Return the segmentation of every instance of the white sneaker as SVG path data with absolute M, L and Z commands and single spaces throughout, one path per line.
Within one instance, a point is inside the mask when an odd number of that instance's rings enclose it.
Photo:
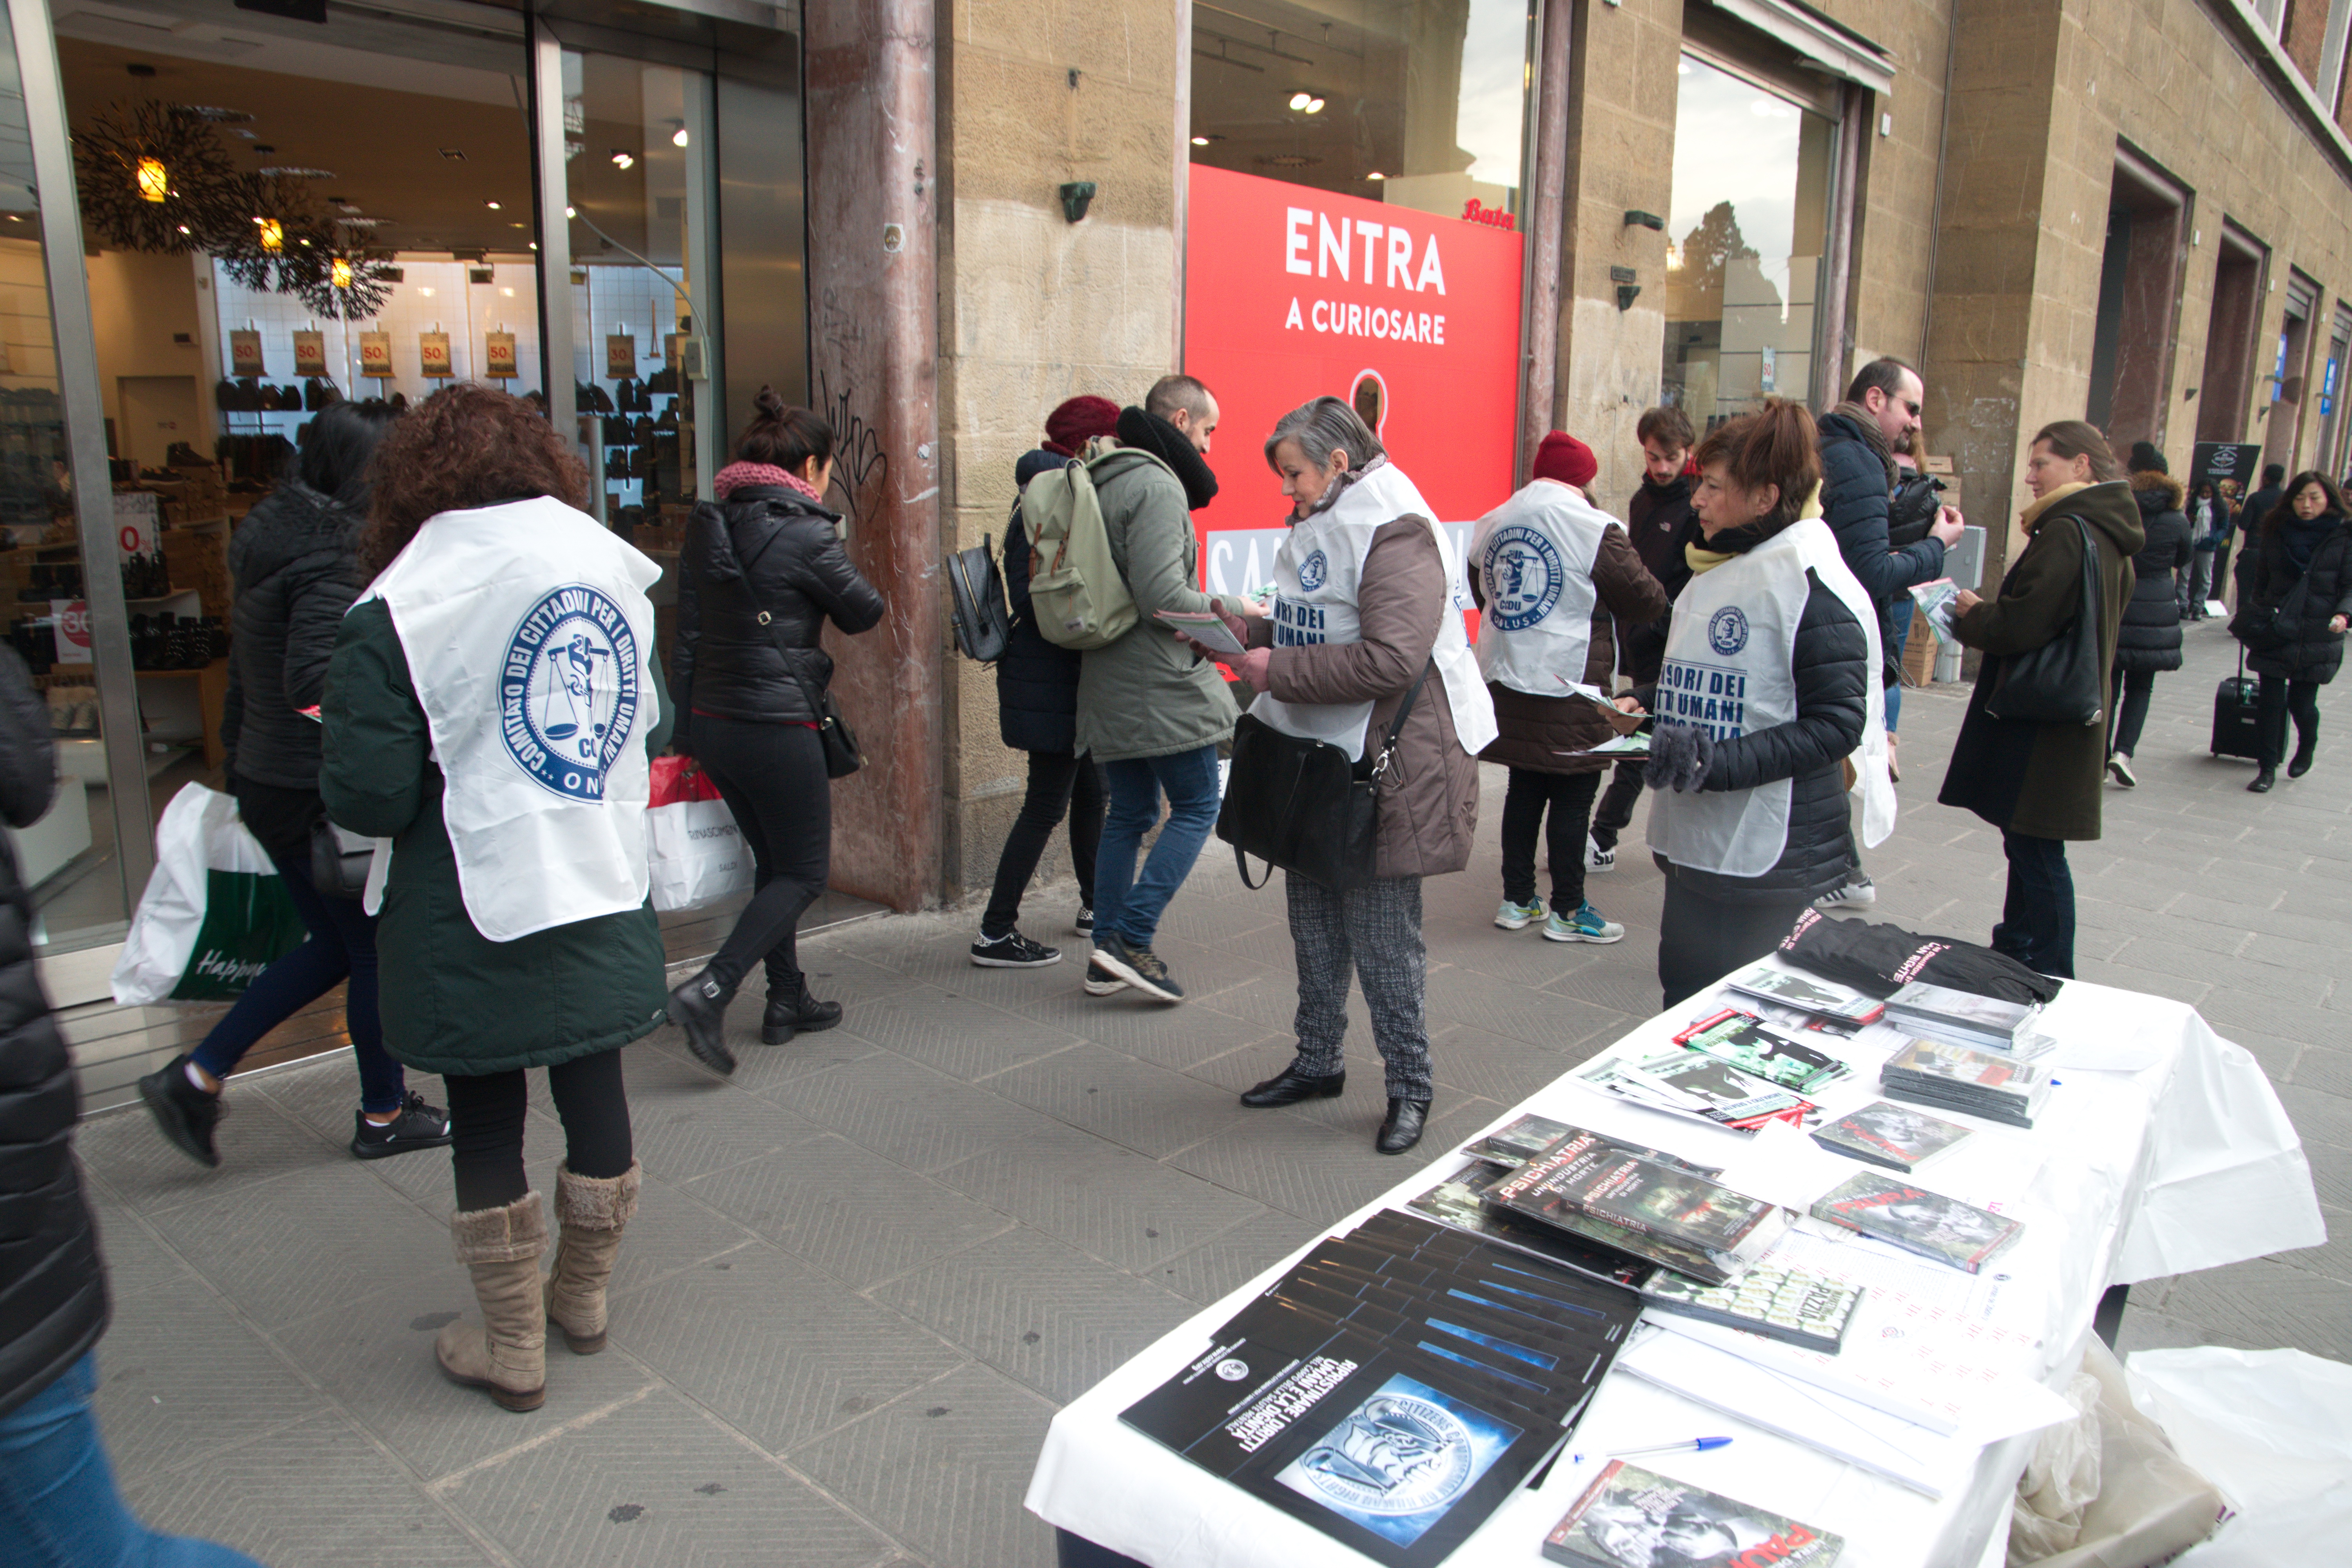
M 1587 847 L 1587 871 L 1607 871 L 1612 869 L 1616 862 L 1617 851 L 1614 846 L 1603 847 L 1589 835 Z
M 2137 781 L 2131 765 L 2132 760 L 2129 754 L 2119 751 L 2110 753 L 2105 767 L 2118 784 L 2126 787 L 2136 787 Z
M 1816 906 L 1826 909 L 1845 908 L 1867 908 L 1875 903 L 1875 889 L 1870 879 L 1864 877 L 1848 882 L 1816 900 Z

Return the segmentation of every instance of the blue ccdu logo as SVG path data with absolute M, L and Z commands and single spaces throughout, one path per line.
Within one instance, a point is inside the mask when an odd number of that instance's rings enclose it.
M 1542 620 L 1557 604 L 1563 587 L 1564 571 L 1560 554 L 1549 537 L 1526 525 L 1511 525 L 1498 530 L 1489 540 L 1483 564 L 1490 596 L 1489 612 L 1494 624 L 1504 632 L 1521 630 Z
M 1302 591 L 1312 592 L 1321 587 L 1328 579 L 1328 563 L 1325 552 L 1318 549 L 1308 555 L 1299 565 L 1298 578 Z
M 1716 612 L 1708 620 L 1706 635 L 1708 645 L 1717 654 L 1727 657 L 1738 653 L 1745 647 L 1749 638 L 1749 624 L 1743 611 L 1734 605 L 1726 605 Z
M 614 602 L 597 589 L 577 584 L 553 590 L 527 610 L 511 635 L 499 671 L 500 731 L 509 752 L 525 772 L 549 791 L 574 801 L 602 800 L 606 773 L 631 739 L 640 701 L 635 632 Z

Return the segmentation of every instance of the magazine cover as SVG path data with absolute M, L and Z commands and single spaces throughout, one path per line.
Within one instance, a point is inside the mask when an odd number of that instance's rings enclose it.
M 1498 1166 L 1514 1167 L 1537 1155 L 1576 1131 L 1568 1124 L 1531 1114 L 1520 1116 L 1496 1131 L 1466 1146 L 1465 1152 Z
M 1595 1279 L 1636 1289 L 1649 1278 L 1655 1266 L 1486 1205 L 1485 1194 L 1507 1173 L 1503 1168 L 1475 1158 L 1408 1202 L 1410 1210 L 1440 1224 L 1538 1257 Z
M 1611 1222 L 1707 1251 L 1727 1251 L 1734 1247 L 1772 1213 L 1773 1205 L 1730 1190 L 1693 1173 L 1612 1151 L 1594 1152 L 1561 1170 L 1545 1187 L 1559 1201 Z
M 1920 1188 L 1864 1173 L 1853 1177 L 1813 1203 L 1811 1212 L 1816 1218 L 1859 1231 L 1922 1256 L 1937 1259 L 1973 1274 L 2023 1231 L 2021 1223 Z
M 1543 1542 L 1546 1558 L 1579 1568 L 1829 1568 L 1842 1550 L 1843 1539 L 1781 1515 L 1613 1459 Z
M 1704 1020 L 1675 1037 L 1676 1043 L 1727 1062 L 1743 1071 L 1777 1086 L 1805 1094 L 1845 1076 L 1850 1070 L 1843 1060 L 1764 1027 L 1757 1016 L 1728 1008 Z
M 1877 1021 L 1887 1005 L 1853 989 L 1828 981 L 1759 964 L 1730 977 L 1725 984 L 1734 991 L 1772 1001 L 1804 1012 L 1840 1018 L 1859 1026 Z
M 1920 1110 L 1881 1100 L 1812 1131 L 1811 1138 L 1824 1148 L 1907 1173 L 1925 1162 L 1950 1149 L 1969 1136 L 1971 1130 Z

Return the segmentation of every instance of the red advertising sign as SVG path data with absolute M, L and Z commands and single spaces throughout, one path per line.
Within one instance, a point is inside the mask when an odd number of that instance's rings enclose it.
M 1521 333 L 1522 237 L 1512 232 L 1398 206 L 1198 165 L 1190 169 L 1184 369 L 1209 385 L 1222 407 L 1212 462 L 1221 485 L 1217 500 L 1195 517 L 1203 532 L 1203 584 L 1213 592 L 1253 591 L 1265 584 L 1290 510 L 1259 449 L 1280 415 L 1320 394 L 1349 399 L 1465 550 L 1470 524 L 1512 492 Z

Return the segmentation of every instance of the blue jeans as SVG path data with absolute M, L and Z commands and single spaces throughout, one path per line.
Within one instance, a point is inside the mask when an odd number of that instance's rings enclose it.
M 1888 658 L 1899 668 L 1902 665 L 1913 627 L 1915 604 L 1907 593 L 1900 596 L 1896 614 L 1889 617 L 1895 627 L 1886 651 Z M 1885 727 L 1891 735 L 1897 731 L 1903 694 L 1903 683 L 1899 678 L 1896 683 L 1885 690 Z
M 1105 763 L 1108 804 L 1097 858 L 1094 892 L 1097 932 L 1117 931 L 1137 949 L 1150 950 L 1164 908 L 1191 870 L 1213 827 L 1219 807 L 1217 748 L 1213 744 L 1171 755 Z M 1159 819 L 1160 797 L 1165 792 L 1169 817 L 1140 872 L 1136 871 L 1136 858 L 1144 836 Z
M 94 1352 L 86 1354 L 37 1394 L 0 1418 L 0 1536 L 8 1563 L 25 1568 L 261 1568 L 252 1558 L 211 1542 L 159 1535 L 146 1529 L 126 1508 L 120 1496 L 89 1403 L 97 1382 Z
M 196 1065 L 215 1078 L 226 1078 L 260 1037 L 348 978 L 345 1020 L 362 1081 L 363 1110 L 380 1115 L 398 1109 L 405 1091 L 404 1070 L 383 1048 L 379 1011 L 375 918 L 366 914 L 360 900 L 324 897 L 312 885 L 308 862 L 271 856 L 282 883 L 310 935 L 305 942 L 264 969 L 192 1055 Z
M 2073 979 L 2075 929 L 2075 896 L 2063 841 L 2003 832 L 2003 847 L 2010 866 L 2002 920 L 1992 930 L 1990 946 L 2044 975 Z

